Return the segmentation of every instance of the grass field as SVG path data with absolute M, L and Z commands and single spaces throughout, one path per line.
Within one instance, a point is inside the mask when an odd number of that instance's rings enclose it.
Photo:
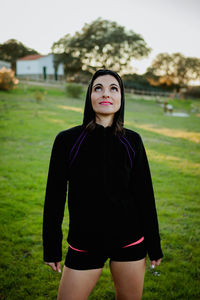
M 84 103 L 84 96 L 80 99 L 71 99 L 67 97 L 62 89 L 44 88 L 46 92 L 43 101 L 35 101 L 35 92 L 37 88 L 19 86 L 16 90 L 9 92 L 0 92 L 0 138 L 1 142 L 0 153 L 0 183 L 1 215 L 0 232 L 1 236 L 0 277 L 1 292 L 0 299 L 56 299 L 57 291 L 61 274 L 55 273 L 43 263 L 42 244 L 42 217 L 45 191 L 49 161 L 53 140 L 58 132 L 82 123 Z M 163 113 L 163 108 L 154 100 L 136 99 L 127 94 L 125 117 L 125 127 L 139 132 L 143 139 L 148 155 L 153 181 L 164 257 L 161 264 L 153 272 L 149 267 L 149 258 L 146 267 L 143 300 L 200 299 L 200 217 L 199 213 L 200 183 L 200 101 L 184 100 L 169 100 L 176 111 L 188 112 L 190 117 L 172 117 Z M 115 300 L 113 283 L 107 261 L 101 276 L 89 299 L 97 300 L 106 299 Z M 63 260 L 68 246 L 66 242 L 68 226 L 68 213 L 66 209 L 63 225 Z

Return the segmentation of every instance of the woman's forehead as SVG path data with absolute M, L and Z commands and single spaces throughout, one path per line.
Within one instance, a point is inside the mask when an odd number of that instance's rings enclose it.
M 117 80 L 114 76 L 110 75 L 102 75 L 98 77 L 94 80 L 93 85 L 93 86 L 99 83 L 100 84 L 105 85 L 109 85 L 114 84 L 119 86 L 119 84 Z

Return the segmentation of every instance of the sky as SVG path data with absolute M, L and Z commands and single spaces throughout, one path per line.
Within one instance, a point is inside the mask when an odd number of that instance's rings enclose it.
M 135 70 L 138 74 L 142 74 L 151 63 L 158 53 L 166 52 L 170 54 L 179 52 L 186 56 L 200 57 L 200 0 L 103 0 L 99 1 L 89 0 L 69 0 L 36 0 L 32 1 L 28 0 L 9 0 L 11 1 L 0 0 L 0 44 L 1 44 L 12 38 L 18 40 L 27 46 L 36 50 L 43 55 L 50 53 L 52 44 L 68 33 L 72 35 L 77 31 L 81 30 L 85 23 L 90 23 L 99 17 L 107 20 L 114 21 L 123 26 L 128 30 L 132 30 L 143 37 L 149 47 L 151 47 L 152 51 L 148 58 L 143 59 L 131 62 Z

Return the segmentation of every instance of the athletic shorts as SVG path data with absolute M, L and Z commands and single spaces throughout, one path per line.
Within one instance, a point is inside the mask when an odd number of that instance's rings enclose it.
M 66 266 L 72 269 L 81 270 L 85 270 L 102 268 L 109 257 L 111 263 L 111 261 L 125 262 L 130 261 L 136 261 L 145 258 L 147 254 L 147 251 L 144 242 L 144 237 L 143 237 L 137 241 L 127 245 L 121 248 L 117 248 L 113 250 L 108 251 L 104 250 L 98 251 L 91 250 L 89 251 L 75 248 L 69 245 L 65 260 L 65 266 Z

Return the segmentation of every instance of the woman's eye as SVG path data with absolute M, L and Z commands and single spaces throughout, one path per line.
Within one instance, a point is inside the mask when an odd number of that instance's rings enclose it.
M 111 86 L 111 90 L 114 91 L 118 91 L 118 88 L 113 86 L 112 88 Z
M 99 86 L 98 86 L 93 89 L 96 91 L 101 91 L 101 87 Z

